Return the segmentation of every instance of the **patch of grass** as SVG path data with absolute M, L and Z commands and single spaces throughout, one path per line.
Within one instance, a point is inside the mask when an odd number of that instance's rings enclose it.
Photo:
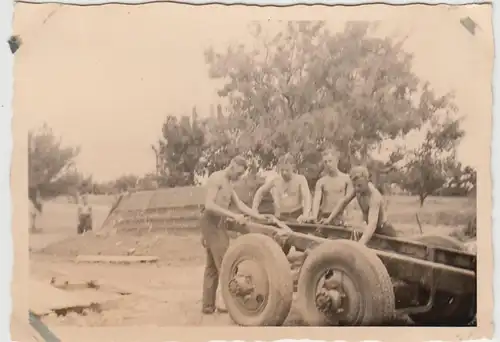
M 390 196 L 388 206 L 388 215 L 393 223 L 405 223 L 416 222 L 415 214 L 418 214 L 419 219 L 422 224 L 433 225 L 462 226 L 467 225 L 470 218 L 476 211 L 476 203 L 475 199 L 454 197 L 429 197 L 421 208 L 416 197 L 402 196 Z

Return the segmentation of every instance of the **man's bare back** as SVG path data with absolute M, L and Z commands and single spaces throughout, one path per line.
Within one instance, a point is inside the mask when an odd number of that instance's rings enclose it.
M 216 204 L 225 209 L 229 209 L 231 203 L 232 197 L 233 188 L 229 180 L 225 174 L 225 170 L 220 170 L 222 171 L 217 171 L 213 173 L 209 177 L 207 181 L 207 186 L 216 188 L 216 193 L 214 201 Z
M 350 173 L 350 177 L 353 187 L 343 199 L 339 203 L 329 216 L 326 221 L 331 222 L 338 214 L 342 212 L 349 203 L 356 197 L 363 215 L 363 219 L 366 224 L 365 230 L 359 242 L 365 244 L 370 240 L 374 233 L 390 236 L 397 236 L 396 231 L 387 220 L 384 205 L 383 196 L 370 181 L 368 170 L 364 167 L 353 167 Z
M 386 220 L 386 215 L 384 205 L 384 201 L 383 197 L 376 187 L 371 183 L 368 184 L 370 192 L 365 194 L 366 193 L 360 193 L 356 194 L 357 201 L 363 216 L 363 221 L 367 224 L 369 219 L 370 205 L 377 202 L 377 207 L 379 208 L 378 213 L 377 227 L 381 226 Z

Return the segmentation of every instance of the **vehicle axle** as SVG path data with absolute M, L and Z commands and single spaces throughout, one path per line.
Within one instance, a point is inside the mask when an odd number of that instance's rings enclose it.
M 326 313 L 340 313 L 344 311 L 341 307 L 343 297 L 342 293 L 336 290 L 330 290 L 322 288 L 316 296 L 316 305 L 321 312 Z
M 255 287 L 252 282 L 250 276 L 240 275 L 236 275 L 230 280 L 229 285 L 229 289 L 230 291 L 233 295 L 241 297 L 245 297 L 253 293 Z

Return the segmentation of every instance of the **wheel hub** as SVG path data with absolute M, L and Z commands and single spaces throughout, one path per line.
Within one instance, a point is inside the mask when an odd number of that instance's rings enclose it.
M 237 274 L 230 280 L 229 285 L 229 291 L 235 296 L 240 297 L 244 297 L 249 295 L 253 293 L 255 288 L 255 286 L 253 285 L 251 276 L 239 275 Z
M 360 299 L 353 283 L 346 276 L 342 271 L 335 270 L 328 270 L 322 278 L 316 291 L 315 302 L 317 308 L 321 312 L 333 322 L 338 325 L 341 322 L 346 323 L 350 322 L 356 318 L 360 303 Z
M 343 312 L 342 305 L 342 300 L 343 296 L 341 292 L 336 290 L 330 290 L 323 288 L 316 294 L 316 304 L 319 310 L 324 313 L 339 313 Z
M 267 276 L 264 270 L 256 263 L 249 260 L 245 260 L 236 266 L 232 277 L 228 284 L 228 289 L 240 307 L 250 313 L 253 312 L 258 312 L 268 296 L 268 289 Z

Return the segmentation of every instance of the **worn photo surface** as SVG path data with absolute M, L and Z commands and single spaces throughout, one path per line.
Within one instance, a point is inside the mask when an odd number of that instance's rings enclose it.
M 10 47 L 15 56 L 13 118 L 14 153 L 12 179 L 15 258 L 13 305 L 18 317 L 28 317 L 40 335 L 65 341 L 170 340 L 225 338 L 224 332 L 237 331 L 231 338 L 313 338 L 341 338 L 345 340 L 458 339 L 492 337 L 491 177 L 490 169 L 493 45 L 491 4 L 463 5 L 390 5 L 266 7 L 174 4 L 170 3 L 88 6 L 16 3 Z M 413 327 L 399 332 L 386 328 L 395 326 Z M 204 333 L 192 328 L 220 328 Z M 270 330 L 264 327 L 285 327 L 290 330 Z

